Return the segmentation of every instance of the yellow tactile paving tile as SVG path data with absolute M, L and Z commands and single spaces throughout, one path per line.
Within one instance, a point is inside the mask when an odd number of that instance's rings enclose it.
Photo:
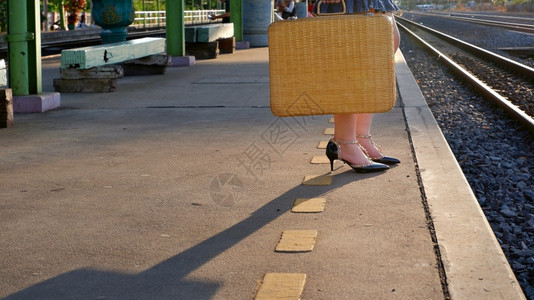
M 275 249 L 276 252 L 308 252 L 313 250 L 318 232 L 317 230 L 285 230 L 282 234 L 280 239 Z
M 327 143 L 328 145 L 328 141 L 320 141 L 317 146 L 318 149 L 326 149 Z
M 276 299 L 293 300 L 299 300 L 303 291 L 306 279 L 306 274 L 302 273 L 266 273 L 263 279 L 263 281 L 255 297 L 256 300 L 272 300 Z
M 332 177 L 327 175 L 306 175 L 304 178 L 302 185 L 315 186 L 324 186 L 331 185 L 332 183 Z
M 292 212 L 297 213 L 316 213 L 324 211 L 325 208 L 326 198 L 296 198 L 294 202 L 294 204 L 291 210 Z
M 323 132 L 324 135 L 334 135 L 334 128 L 325 128 Z
M 312 164 L 329 164 L 330 162 L 327 156 L 323 155 L 319 156 L 313 156 L 310 162 Z

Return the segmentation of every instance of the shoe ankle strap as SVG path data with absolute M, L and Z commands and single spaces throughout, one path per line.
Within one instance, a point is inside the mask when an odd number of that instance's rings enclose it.
M 356 135 L 357 138 L 364 138 L 369 140 L 376 148 L 380 153 L 383 157 L 382 149 L 381 146 L 376 143 L 372 140 L 371 135 Z
M 359 144 L 358 140 L 357 139 L 355 140 L 349 140 L 339 139 L 331 138 L 331 141 L 335 142 L 333 143 L 344 144 Z
M 358 146 L 367 157 L 369 157 L 369 155 L 366 149 L 361 146 L 361 145 L 356 138 L 356 140 L 347 140 L 331 138 L 331 141 L 335 144 L 339 145 L 348 144 L 354 144 Z M 341 157 L 341 149 L 338 149 L 339 153 L 339 157 Z

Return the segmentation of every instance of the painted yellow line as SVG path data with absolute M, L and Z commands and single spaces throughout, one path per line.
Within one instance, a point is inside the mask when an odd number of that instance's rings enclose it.
M 266 273 L 264 277 L 261 285 L 255 298 L 257 300 L 274 300 L 272 299 L 297 300 L 299 299 L 303 291 L 306 279 L 306 274 L 302 273 Z
M 291 211 L 295 213 L 316 213 L 324 211 L 325 207 L 326 199 L 324 198 L 296 198 L 292 207 Z

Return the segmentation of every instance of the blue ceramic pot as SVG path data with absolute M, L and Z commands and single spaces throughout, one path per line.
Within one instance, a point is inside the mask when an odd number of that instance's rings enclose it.
M 93 5 L 92 10 L 92 15 L 94 22 L 102 28 L 101 36 L 103 43 L 111 43 L 125 41 L 127 36 L 127 27 L 133 23 L 135 15 L 134 12 L 133 0 L 92 0 Z

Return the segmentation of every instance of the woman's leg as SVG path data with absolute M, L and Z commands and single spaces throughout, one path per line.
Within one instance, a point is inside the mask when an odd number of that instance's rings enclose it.
M 394 38 L 394 53 L 398 50 L 400 43 L 400 34 L 396 23 L 394 19 L 394 15 L 390 12 L 389 12 L 385 14 L 393 18 L 393 22 Z
M 358 138 L 358 141 L 363 148 L 367 151 L 367 155 L 372 158 L 380 158 L 384 156 L 377 147 L 373 144 L 371 139 L 367 138 L 361 138 L 364 137 L 371 136 L 370 130 L 372 122 L 373 114 L 358 114 L 356 118 L 356 134 Z
M 341 155 L 344 160 L 348 161 L 353 164 L 358 165 L 368 165 L 373 164 L 357 144 L 351 144 L 346 142 L 356 141 L 357 127 L 356 114 L 334 114 L 334 139 L 340 141 L 342 145 Z
M 356 134 L 359 136 L 371 136 L 370 130 L 373 116 L 373 114 L 358 114 L 356 118 Z M 366 150 L 369 157 L 375 158 L 379 158 L 384 156 L 381 152 L 372 141 L 368 138 L 359 138 L 358 140 L 361 146 Z M 394 52 L 396 52 L 399 46 L 400 42 L 400 36 L 398 28 L 395 22 L 393 20 L 394 40 Z M 393 18 L 393 13 L 385 13 L 388 15 Z

